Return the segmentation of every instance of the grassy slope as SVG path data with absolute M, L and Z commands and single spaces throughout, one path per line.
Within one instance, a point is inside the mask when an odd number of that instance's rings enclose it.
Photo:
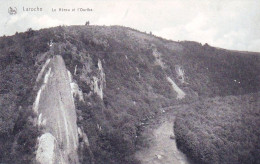
M 69 27 L 59 27 L 17 34 L 13 36 L 0 38 L 0 60 L 1 64 L 0 79 L 1 108 L 0 119 L 3 123 L 0 132 L 1 144 L 5 142 L 0 150 L 0 161 L 10 163 L 10 159 L 18 159 L 27 154 L 29 162 L 33 157 L 32 152 L 37 136 L 35 132 L 25 133 L 29 129 L 35 129 L 27 119 L 34 114 L 29 113 L 37 91 L 35 79 L 43 61 L 55 54 L 63 55 L 67 68 L 72 72 L 77 64 L 77 74 L 73 75 L 85 95 L 85 103 L 77 102 L 78 116 L 78 125 L 83 127 L 90 140 L 90 149 L 82 150 L 82 162 L 87 163 L 95 158 L 95 163 L 135 163 L 132 155 L 136 149 L 136 137 L 139 121 L 152 115 L 156 114 L 161 107 L 192 101 L 197 98 L 196 94 L 203 97 L 209 96 L 213 97 L 219 95 L 243 94 L 257 90 L 257 81 L 260 75 L 257 71 L 259 67 L 257 53 L 251 54 L 221 50 L 191 42 L 172 42 L 127 28 L 115 26 L 110 27 L 92 26 L 73 26 Z M 100 100 L 97 95 L 87 96 L 90 91 L 90 87 L 82 76 L 98 76 L 97 60 L 101 59 L 106 77 L 106 87 L 104 91 L 104 101 Z M 176 101 L 176 94 L 166 80 L 165 76 L 170 76 L 188 95 L 184 101 Z M 166 66 L 164 70 L 154 63 L 155 59 L 151 52 L 154 46 L 162 55 L 162 59 Z M 175 69 L 176 64 L 182 66 L 185 71 L 187 84 L 182 84 L 178 81 Z M 86 73 L 83 66 L 91 63 L 92 73 Z M 54 43 L 54 48 L 51 52 L 47 43 L 52 39 Z M 23 112 L 29 114 L 23 115 L 16 112 L 20 105 Z M 101 125 L 104 130 L 98 131 L 97 124 Z M 241 80 L 241 84 L 234 83 L 233 79 Z M 19 136 L 23 136 L 20 143 L 15 141 L 19 140 Z M 14 147 L 17 142 L 20 147 Z M 13 154 L 4 154 L 11 151 Z M 88 57 L 92 58 L 90 62 Z
M 259 116 L 260 118 L 259 93 L 240 96 L 216 97 L 191 104 L 188 110 L 182 112 L 176 119 L 174 129 L 178 147 L 191 158 L 198 163 L 260 163 L 259 158 L 260 132 L 259 127 L 260 123 Z
M 183 46 L 185 47 L 183 60 L 188 64 L 189 63 L 192 67 L 186 71 L 190 80 L 190 81 L 195 80 L 190 87 L 194 90 L 198 91 L 199 95 L 204 95 L 212 97 L 217 96 L 238 95 L 256 92 L 259 90 L 259 84 L 260 76 L 259 72 L 260 68 L 260 53 L 255 53 L 237 52 L 211 47 L 207 45 L 201 46 L 200 44 L 192 42 L 182 42 Z

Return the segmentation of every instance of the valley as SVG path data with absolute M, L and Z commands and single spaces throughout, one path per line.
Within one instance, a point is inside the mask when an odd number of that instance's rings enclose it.
M 191 41 L 183 41 L 177 42 L 165 39 L 127 27 L 117 26 L 61 26 L 38 30 L 31 30 L 11 36 L 0 36 L 0 163 L 14 164 L 35 163 L 60 163 L 104 164 L 183 163 L 187 164 L 196 163 L 259 163 L 258 150 L 259 140 L 259 103 L 260 53 L 254 52 L 231 51 Z

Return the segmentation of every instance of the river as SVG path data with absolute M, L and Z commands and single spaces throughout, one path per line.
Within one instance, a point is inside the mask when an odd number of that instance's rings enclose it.
M 178 150 L 175 139 L 173 128 L 174 121 L 177 110 L 173 109 L 165 112 L 164 109 L 160 117 L 155 120 L 153 120 L 145 127 L 142 135 L 147 137 L 147 139 L 149 142 L 149 147 L 145 147 L 138 151 L 135 155 L 137 159 L 141 161 L 141 163 L 146 164 L 191 164 L 184 154 L 180 151 Z

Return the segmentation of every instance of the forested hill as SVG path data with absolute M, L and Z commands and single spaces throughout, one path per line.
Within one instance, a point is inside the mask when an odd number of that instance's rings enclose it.
M 73 82 L 71 82 L 77 118 L 77 125 L 82 132 L 79 136 L 79 161 L 83 163 L 139 163 L 132 157 L 142 139 L 138 139 L 139 125 L 142 120 L 150 118 L 160 112 L 161 108 L 193 102 L 206 97 L 241 95 L 258 92 L 260 89 L 259 85 L 260 75 L 260 53 L 232 51 L 213 47 L 207 44 L 203 45 L 199 43 L 187 41 L 177 42 L 168 40 L 135 30 L 130 28 L 118 26 L 61 26 L 37 31 L 30 29 L 23 33 L 17 33 L 12 36 L 4 36 L 0 38 L 0 163 L 28 163 L 34 161 L 37 148 L 37 137 L 43 133 L 43 127 L 36 123 L 40 116 L 33 111 L 37 99 L 40 90 L 45 83 L 44 79 L 40 80 L 36 78 L 47 75 L 47 68 L 53 69 L 57 67 L 55 63 L 55 56 L 60 56 L 64 62 Z M 86 137 L 81 136 L 87 136 L 89 142 L 85 141 Z M 51 61 L 49 66 L 47 60 Z

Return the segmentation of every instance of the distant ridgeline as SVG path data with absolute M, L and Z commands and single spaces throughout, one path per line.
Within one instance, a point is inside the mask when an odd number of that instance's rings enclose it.
M 41 103 L 42 109 L 48 109 L 47 99 L 57 107 L 68 109 L 70 105 L 77 116 L 77 133 L 69 137 L 78 139 L 77 147 L 78 156 L 73 159 L 77 163 L 139 163 L 133 156 L 137 149 L 137 144 L 143 141 L 138 136 L 139 125 L 141 121 L 157 114 L 161 108 L 166 107 L 197 102 L 203 99 L 232 95 L 237 96 L 259 92 L 260 64 L 260 53 L 232 51 L 216 48 L 194 42 L 176 42 L 167 40 L 129 28 L 117 26 L 60 26 L 54 28 L 44 29 L 37 31 L 31 30 L 8 37 L 4 36 L 0 38 L 0 156 L 0 163 L 32 163 L 36 162 L 44 163 L 39 159 L 48 159 L 50 163 L 58 159 L 62 161 L 66 154 L 50 156 L 47 152 L 38 158 L 35 153 L 45 149 L 40 137 L 46 132 L 53 133 L 45 129 L 52 129 L 51 124 L 45 124 L 43 116 L 33 110 L 37 102 Z M 62 73 L 52 73 L 58 66 L 54 64 L 57 59 L 65 65 Z M 69 102 L 64 102 L 63 96 L 58 94 L 70 90 L 74 99 L 66 98 Z M 61 150 L 67 148 L 60 140 L 58 146 L 48 151 Z M 48 89 L 40 91 L 47 81 L 46 86 L 57 86 L 56 91 Z M 54 93 L 58 95 L 58 100 L 47 98 L 49 93 Z M 48 135 L 53 143 L 59 138 L 59 132 L 55 138 L 55 134 Z M 70 114 L 66 114 L 61 122 L 70 125 L 67 119 Z M 71 79 L 65 85 L 61 85 L 62 79 Z M 70 160 L 69 155 L 65 159 L 67 164 Z M 55 80 L 59 74 L 60 80 Z M 40 76 L 43 80 L 36 80 Z M 47 97 L 44 105 L 45 100 L 40 97 Z M 63 71 L 68 70 L 68 75 Z M 60 85 L 67 89 L 59 88 Z M 51 66 L 47 66 L 50 60 Z M 69 138 L 65 143 L 68 145 Z

